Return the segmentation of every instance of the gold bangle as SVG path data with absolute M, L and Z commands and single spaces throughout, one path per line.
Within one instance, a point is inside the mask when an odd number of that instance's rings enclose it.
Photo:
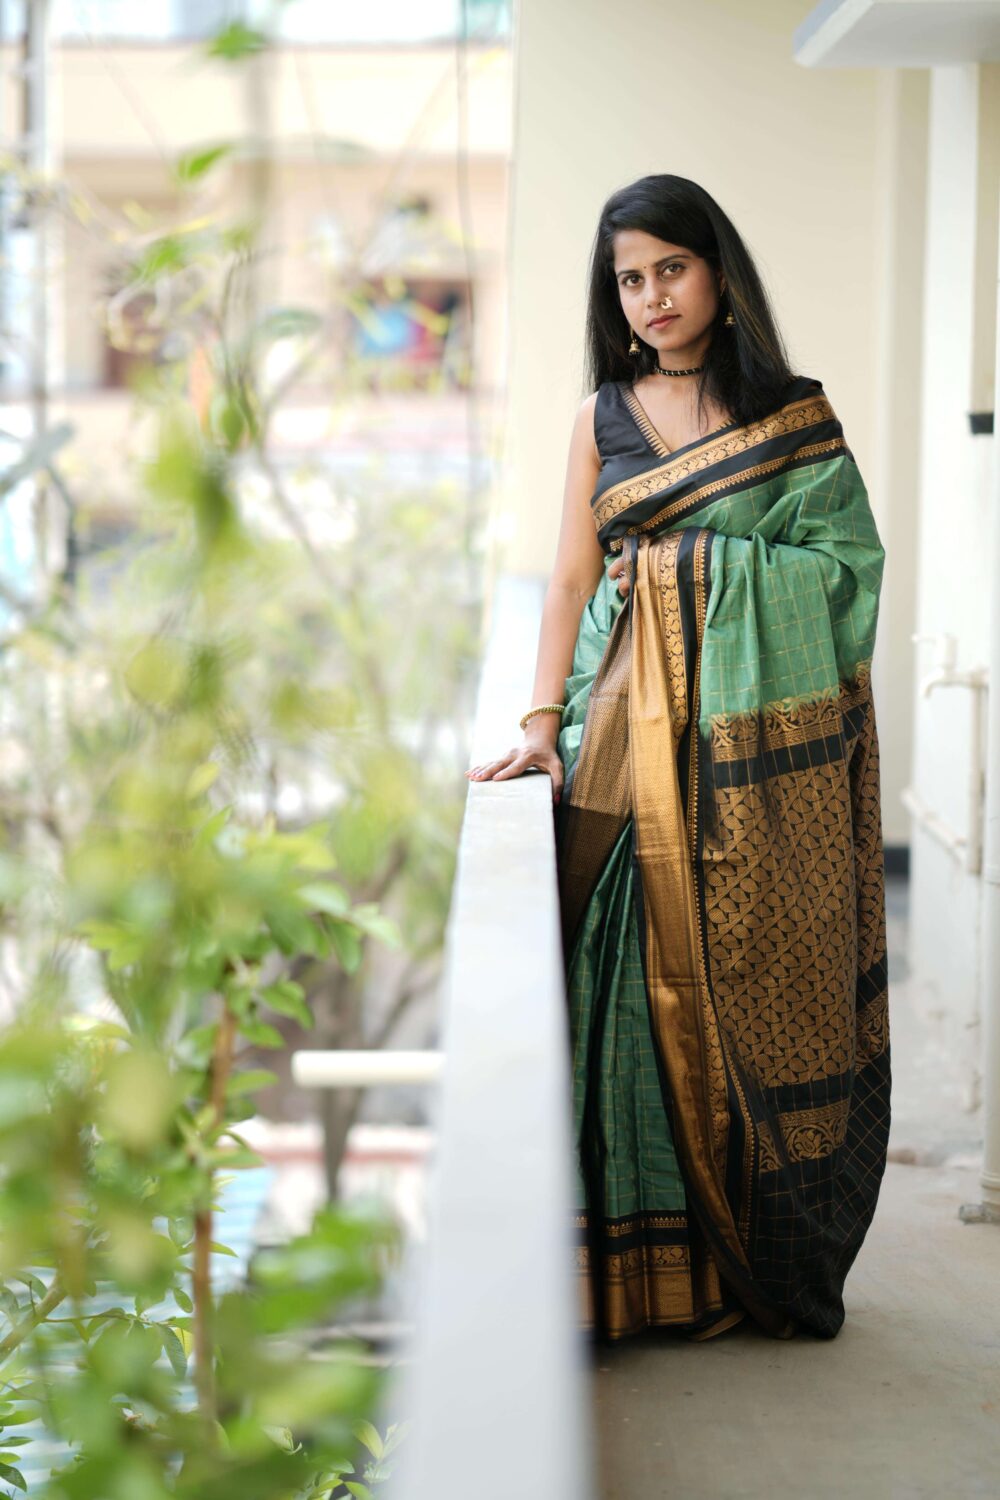
M 539 713 L 554 712 L 563 713 L 566 705 L 561 703 L 557 704 L 552 704 L 541 705 L 530 708 L 522 717 L 519 722 L 519 726 L 523 730 L 531 717 Z

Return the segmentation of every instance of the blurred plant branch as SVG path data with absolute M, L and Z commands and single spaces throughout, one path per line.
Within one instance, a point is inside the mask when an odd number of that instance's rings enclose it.
M 314 1027 L 327 1045 L 381 1045 L 436 978 L 464 788 L 458 775 L 477 647 L 479 599 L 453 586 L 470 500 L 452 483 L 414 486 L 370 472 L 346 481 L 326 459 L 292 464 L 272 438 L 277 418 L 307 372 L 322 371 L 334 400 L 351 382 L 351 360 L 337 342 L 366 288 L 354 261 L 330 287 L 331 311 L 269 306 L 255 279 L 275 248 L 266 246 L 264 131 L 250 141 L 210 145 L 176 163 L 177 182 L 189 197 L 246 151 L 257 199 L 237 221 L 197 210 L 166 229 L 122 223 L 64 183 L 37 184 L 11 163 L 8 179 L 37 213 L 58 213 L 103 241 L 113 272 L 106 332 L 120 345 L 158 354 L 135 385 L 141 456 L 111 455 L 129 475 L 130 533 L 116 549 L 94 548 L 32 597 L 0 584 L 10 618 L 0 652 L 0 939 L 7 962 L 9 1022 L 0 1037 L 0 1311 L 3 1315 L 0 1480 L 21 1487 L 17 1429 L 40 1419 L 71 1453 L 43 1490 L 53 1500 L 182 1495 L 212 1500 L 329 1495 L 341 1481 L 358 1497 L 386 1478 L 403 1426 L 381 1437 L 366 1419 L 381 1386 L 357 1342 L 345 1340 L 323 1361 L 303 1357 L 304 1333 L 353 1297 L 372 1294 L 400 1252 L 398 1227 L 383 1216 L 328 1206 L 306 1234 L 257 1258 L 249 1285 L 218 1286 L 216 1229 L 222 1175 L 260 1164 L 236 1129 L 277 1080 L 258 1055 L 283 1051 L 290 1030 Z M 53 431 L 0 480 L 2 494 L 44 469 L 81 522 L 94 502 L 67 478 L 71 433 Z M 267 35 L 231 25 L 207 49 L 231 67 L 260 68 Z M 330 1196 L 359 1093 L 327 1101 L 327 1172 Z M 375 1462 L 351 1481 L 360 1442 Z M 367 1017 L 378 963 L 380 1013 Z

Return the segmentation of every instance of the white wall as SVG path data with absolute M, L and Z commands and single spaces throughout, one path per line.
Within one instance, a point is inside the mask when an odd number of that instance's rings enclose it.
M 882 749 L 886 841 L 905 842 L 909 824 L 899 796 L 910 770 L 912 583 L 916 458 L 914 410 L 919 380 L 919 343 L 914 341 L 913 301 L 920 283 L 925 99 L 922 71 L 900 84 L 893 69 L 805 69 L 792 59 L 792 35 L 808 7 L 800 0 L 702 0 L 695 5 L 644 0 L 626 9 L 598 0 L 524 0 L 517 17 L 507 466 L 496 515 L 497 565 L 517 572 L 548 573 L 555 548 L 571 424 L 581 398 L 586 267 L 600 206 L 611 191 L 645 173 L 672 172 L 698 180 L 730 215 L 759 261 L 796 368 L 822 379 L 866 480 L 887 550 L 886 591 L 875 670 L 876 705 L 886 732 Z
M 873 467 L 866 477 L 878 514 L 878 523 L 886 554 L 873 675 L 882 769 L 883 832 L 886 844 L 907 845 L 911 824 L 901 794 L 910 777 L 913 739 L 915 647 L 911 639 L 916 621 L 915 598 L 920 458 L 920 379 L 924 342 L 923 307 L 929 69 L 877 69 L 877 109 L 874 125 L 876 223 L 872 266 L 876 284 L 874 386 L 875 437 Z

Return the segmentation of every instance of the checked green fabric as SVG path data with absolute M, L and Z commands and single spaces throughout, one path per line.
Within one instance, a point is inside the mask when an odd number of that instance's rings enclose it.
M 700 731 L 707 737 L 711 719 L 718 714 L 738 714 L 783 701 L 789 706 L 838 694 L 838 680 L 851 677 L 860 663 L 872 660 L 883 553 L 870 506 L 853 461 L 838 456 L 723 497 L 677 522 L 676 528 L 707 527 L 717 531 L 711 559 L 711 585 L 702 650 Z
M 684 1188 L 662 1101 L 644 983 L 631 875 L 631 822 L 621 834 L 591 896 L 567 970 L 571 1036 L 574 1132 L 578 1147 L 582 1140 L 587 1072 L 587 1056 L 595 997 L 606 983 L 608 1010 L 601 1043 L 600 1090 L 597 1113 L 606 1146 L 605 1207 L 612 1219 L 640 1212 L 684 1211 L 686 1204 Z M 589 693 L 615 619 L 626 601 L 606 571 L 581 617 L 570 677 L 566 681 L 566 706 L 557 746 L 567 774 L 578 755 Z M 578 1211 L 586 1208 L 579 1153 L 575 1154 Z
M 685 1192 L 663 1107 L 642 972 L 637 923 L 631 885 L 631 823 L 619 839 L 589 903 L 566 979 L 570 997 L 574 1127 L 578 1144 L 581 1140 L 587 1073 L 587 1055 L 595 996 L 604 990 L 596 976 L 605 974 L 608 1012 L 601 1040 L 599 1119 L 607 1150 L 604 1188 L 606 1213 L 611 1219 L 642 1212 L 684 1211 L 686 1204 Z M 586 1204 L 582 1174 L 577 1160 L 577 1208 L 584 1213 Z

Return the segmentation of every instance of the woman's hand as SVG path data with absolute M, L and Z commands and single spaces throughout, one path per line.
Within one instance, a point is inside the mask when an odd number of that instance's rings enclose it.
M 465 774 L 467 778 L 479 781 L 491 779 L 509 779 L 520 775 L 527 770 L 535 768 L 549 773 L 552 782 L 553 802 L 557 803 L 560 799 L 564 781 L 564 768 L 562 760 L 550 736 L 545 740 L 533 740 L 527 735 L 523 744 L 510 750 L 506 755 L 470 768 Z
M 617 580 L 618 591 L 624 597 L 628 596 L 630 583 L 627 568 L 627 563 L 624 555 L 620 555 L 608 568 L 608 576 Z

